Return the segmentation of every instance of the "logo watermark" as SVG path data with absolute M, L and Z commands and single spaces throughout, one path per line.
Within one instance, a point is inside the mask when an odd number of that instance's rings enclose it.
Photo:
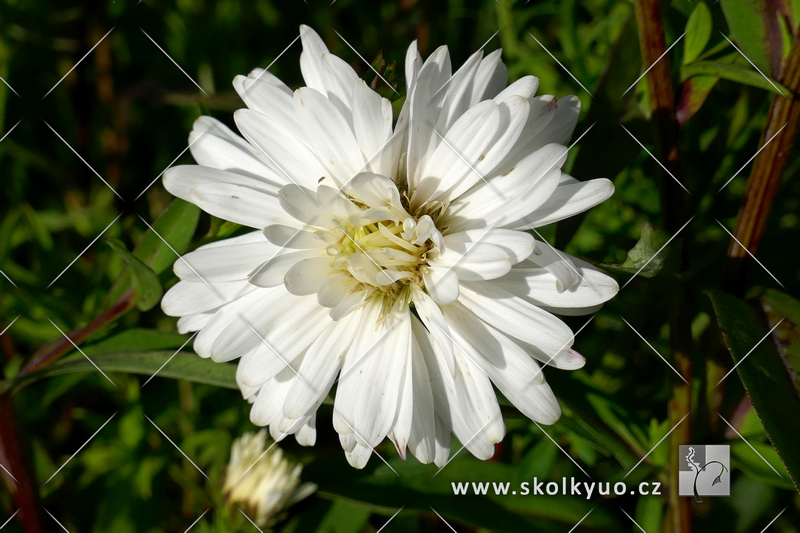
M 679 496 L 694 496 L 698 503 L 702 502 L 702 496 L 730 496 L 730 449 L 728 445 L 680 445 L 679 476 Z

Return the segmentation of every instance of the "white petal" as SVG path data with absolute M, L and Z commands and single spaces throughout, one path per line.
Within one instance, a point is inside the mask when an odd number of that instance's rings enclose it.
M 410 94 L 414 84 L 416 83 L 416 79 L 423 62 L 418 50 L 417 40 L 414 40 L 408 47 L 405 60 L 405 73 L 407 94 Z
M 508 75 L 507 69 L 501 60 L 502 50 L 498 49 L 486 56 L 481 62 L 475 75 L 472 87 L 470 101 L 470 105 L 473 106 L 482 101 L 494 97 L 506 87 Z
M 517 229 L 539 227 L 554 223 L 588 210 L 601 203 L 612 196 L 614 192 L 614 185 L 609 179 L 601 178 L 580 182 L 571 178 L 561 182 L 544 204 L 533 211 L 524 219 L 520 225 L 515 225 Z
M 273 188 L 279 188 L 285 184 L 285 178 L 275 173 L 263 156 L 257 150 L 219 121 L 211 117 L 202 116 L 195 121 L 189 140 L 189 145 L 193 158 L 202 166 L 214 168 L 248 176 L 264 182 Z
M 328 49 L 317 33 L 312 29 L 305 25 L 300 25 L 300 34 L 303 50 L 301 54 L 300 63 L 301 71 L 305 82 L 307 86 L 317 90 L 324 95 L 327 95 L 326 83 L 327 73 L 325 72 L 322 60 L 323 55 L 329 53 Z
M 316 234 L 310 231 L 302 230 L 290 226 L 282 225 L 271 225 L 263 230 L 263 234 L 269 242 L 278 247 L 284 248 L 297 249 L 324 248 L 327 246 Z
M 386 99 L 379 96 L 376 92 L 369 88 L 364 80 L 356 79 L 353 90 L 353 100 L 358 103 L 353 107 L 353 123 L 357 141 L 365 158 L 371 158 L 389 139 L 392 134 L 392 123 L 393 117 L 391 103 Z
M 298 373 L 301 378 L 295 381 L 284 405 L 283 410 L 285 416 L 292 418 L 298 417 L 306 413 L 316 410 L 327 395 L 342 364 L 343 358 L 357 334 L 359 322 L 359 316 L 351 315 L 339 321 L 331 323 L 327 328 L 309 347 L 303 361 L 298 369 Z
M 345 119 L 333 104 L 321 94 L 313 89 L 301 88 L 294 93 L 294 108 L 306 135 L 323 163 L 329 170 L 331 176 L 338 185 L 342 185 L 365 168 L 365 160 L 357 143 L 354 135 Z
M 470 361 L 476 363 L 500 390 L 525 416 L 541 423 L 552 424 L 560 417 L 560 409 L 557 401 L 550 388 L 544 381 L 539 365 L 529 357 L 522 348 L 518 346 L 510 339 L 493 328 L 489 327 L 464 308 L 454 304 L 446 309 L 446 316 L 457 339 L 458 346 L 467 351 Z
M 278 251 L 278 247 L 268 241 L 262 236 L 262 242 L 252 242 L 244 244 L 231 244 L 226 246 L 202 247 L 183 256 L 175 262 L 173 269 L 178 277 L 183 280 L 207 283 L 246 280 L 249 273 Z
M 455 364 L 452 340 L 450 339 L 448 328 L 440 308 L 429 296 L 422 291 L 417 289 L 413 294 L 413 299 L 416 311 L 430 334 L 430 340 L 433 348 L 446 361 L 447 367 L 451 375 L 454 375 L 455 369 Z
M 324 251 L 314 249 L 294 251 L 283 249 L 274 254 L 266 261 L 257 267 L 248 275 L 248 279 L 251 284 L 261 287 L 267 288 L 276 287 L 284 284 L 285 277 L 291 268 L 296 264 L 307 259 L 318 258 L 324 256 Z
M 552 275 L 555 280 L 555 288 L 558 293 L 562 293 L 576 286 L 579 282 L 581 278 L 577 269 L 568 256 L 552 247 L 549 243 L 537 241 L 536 248 L 533 254 L 530 258 L 530 262 L 544 268 Z
M 295 222 L 282 211 L 276 194 L 265 192 L 241 185 L 221 182 L 222 183 L 205 183 L 192 188 L 190 194 L 190 201 L 210 214 L 226 220 L 254 228 L 262 229 L 267 226 L 277 223 L 291 224 Z
M 316 413 L 311 416 L 308 422 L 295 433 L 295 437 L 298 443 L 303 446 L 313 446 L 316 441 Z M 288 397 L 292 394 L 290 390 Z
M 327 283 L 327 277 L 332 268 L 331 263 L 331 258 L 325 256 L 302 260 L 296 263 L 287 271 L 284 279 L 284 283 L 288 291 L 296 295 L 304 295 L 315 294 L 319 291 L 323 284 Z
M 201 282 L 180 281 L 165 294 L 161 302 L 162 308 L 168 316 L 181 316 L 212 311 L 226 304 L 251 292 L 255 288 L 245 281 L 236 281 L 225 283 L 215 283 L 211 285 Z
M 434 127 L 441 133 L 448 131 L 453 125 L 469 108 L 472 87 L 475 76 L 483 56 L 483 51 L 479 50 L 470 56 L 461 67 L 453 75 L 433 96 L 434 105 L 441 109 Z
M 415 338 L 412 344 L 411 376 L 413 381 L 413 410 L 411 428 L 408 441 L 408 448 L 421 463 L 426 464 L 434 460 L 436 453 L 435 415 L 434 404 L 431 387 L 431 382 L 421 350 Z
M 546 353 L 555 353 L 570 347 L 573 339 L 572 331 L 559 319 L 520 298 L 515 296 L 490 281 L 488 282 L 461 282 L 459 302 L 493 327 L 511 336 L 537 347 Z
M 276 173 L 287 183 L 292 183 L 308 187 L 315 187 L 320 178 L 330 174 L 326 166 L 321 162 L 317 152 L 306 144 L 313 146 L 313 142 L 304 130 L 301 138 L 296 132 L 298 125 L 288 121 L 278 120 L 248 109 L 239 109 L 234 114 L 234 119 L 239 129 L 247 140 L 276 168 Z
M 272 348 L 289 360 L 289 353 L 294 352 L 298 353 L 318 336 L 330 322 L 326 309 L 318 304 L 315 297 L 300 297 L 290 294 L 282 286 L 265 292 L 261 299 L 242 311 L 237 318 L 217 337 L 212 347 L 212 357 L 216 360 L 222 361 L 237 357 L 261 345 Z
M 521 78 L 504 89 L 494 97 L 495 102 L 499 103 L 511 96 L 518 95 L 528 99 L 532 98 L 535 94 L 539 85 L 539 81 L 536 77 L 528 75 Z
M 438 266 L 431 266 L 423 271 L 423 278 L 426 290 L 437 303 L 444 305 L 448 304 L 456 300 L 459 294 L 459 281 L 458 276 L 451 268 Z
M 434 131 L 434 135 L 443 137 L 422 171 L 422 176 L 418 184 L 411 192 L 415 194 L 414 204 L 419 205 L 461 185 L 467 188 L 482 177 L 474 166 L 485 158 L 500 127 L 500 113 L 497 105 L 492 101 L 486 101 L 466 111 L 453 125 L 449 130 Z M 466 179 L 468 184 L 462 185 Z

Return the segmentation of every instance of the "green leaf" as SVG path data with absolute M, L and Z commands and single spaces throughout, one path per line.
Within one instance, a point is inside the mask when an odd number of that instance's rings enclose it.
M 773 335 L 776 340 L 776 346 L 790 374 L 793 378 L 793 383 L 796 391 L 800 395 L 800 301 L 782 292 L 772 289 L 766 289 L 761 298 L 762 306 L 767 316 L 770 328 L 775 327 Z
M 131 271 L 137 296 L 137 305 L 143 312 L 153 308 L 160 301 L 163 291 L 161 284 L 156 273 L 127 250 L 123 242 L 115 238 L 110 237 L 105 239 L 109 245 L 123 260 Z
M 779 74 L 781 62 L 783 55 L 783 45 L 779 22 L 779 17 L 790 14 L 781 12 L 782 3 L 768 0 L 720 0 L 721 6 L 734 40 L 745 56 L 767 75 L 775 76 Z
M 737 366 L 737 371 L 769 438 L 790 474 L 796 487 L 800 469 L 800 425 L 792 422 L 800 419 L 800 399 L 789 371 L 779 354 L 775 351 L 773 339 L 765 339 L 761 342 L 766 332 L 756 314 L 744 301 L 717 290 L 712 290 L 707 293 L 711 299 L 724 340 Z
M 789 89 L 773 79 L 769 80 L 754 70 L 720 62 L 710 61 L 698 61 L 691 64 L 681 67 L 681 80 L 684 81 L 694 76 L 703 75 L 717 77 L 738 83 L 766 90 L 776 94 L 783 95 L 790 94 Z
M 678 108 L 676 113 L 678 122 L 682 125 L 698 112 L 714 87 L 720 78 L 713 76 L 696 76 L 689 79 L 682 84 L 680 99 L 678 103 Z
M 699 2 L 696 6 L 689 18 L 686 27 L 686 39 L 684 45 L 683 63 L 688 64 L 694 61 L 702 52 L 705 48 L 711 36 L 713 24 L 711 13 L 707 5 L 703 2 Z
M 149 228 L 144 237 L 137 246 L 133 254 L 152 269 L 156 274 L 160 274 L 172 265 L 177 258 L 175 254 L 183 254 L 189 246 L 199 220 L 200 210 L 197 206 L 177 198 L 152 226 L 156 233 Z
M 605 268 L 615 272 L 633 274 L 638 273 L 643 277 L 651 278 L 659 274 L 672 274 L 678 271 L 680 264 L 680 241 L 676 239 L 672 243 L 659 253 L 669 240 L 669 235 L 664 232 L 657 230 L 650 224 L 645 224 L 641 231 L 640 239 L 628 253 L 626 260 L 620 264 L 600 264 Z
M 735 462 L 735 466 L 751 476 L 766 484 L 780 488 L 790 490 L 794 488 L 785 468 L 775 450 L 768 444 L 751 440 L 749 442 L 753 449 L 743 441 L 739 440 L 730 443 L 732 457 Z
M 70 373 L 98 372 L 92 362 L 106 373 L 118 372 L 151 376 L 158 372 L 158 377 L 177 379 L 232 389 L 238 389 L 235 379 L 236 366 L 223 363 L 216 363 L 193 354 L 168 351 L 148 351 L 144 352 L 127 352 L 104 354 L 91 357 L 92 363 L 80 355 L 59 361 L 37 371 L 0 382 L 0 393 L 13 389 L 18 389 L 40 379 Z

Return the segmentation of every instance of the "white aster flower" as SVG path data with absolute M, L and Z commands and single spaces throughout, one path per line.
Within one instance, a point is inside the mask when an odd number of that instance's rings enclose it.
M 240 357 L 236 377 L 245 398 L 252 402 L 251 421 L 268 427 L 276 441 L 292 433 L 302 445 L 314 444 L 317 409 L 337 381 L 332 421 L 351 464 L 363 468 L 375 446 L 388 436 L 404 459 L 408 449 L 422 462 L 443 465 L 449 457 L 451 432 L 479 459 L 489 458 L 506 431 L 492 384 L 529 418 L 548 425 L 560 417 L 559 405 L 541 372 L 540 362 L 562 369 L 580 369 L 585 360 L 571 349 L 572 331 L 551 313 L 570 315 L 592 313 L 619 290 L 614 280 L 582 261 L 535 240 L 527 230 L 556 222 L 597 205 L 613 193 L 613 184 L 604 178 L 581 182 L 560 172 L 580 109 L 577 97 L 534 96 L 539 80 L 529 75 L 507 86 L 507 72 L 498 52 L 475 54 L 453 75 L 447 47 L 440 47 L 423 63 L 414 42 L 409 48 L 405 65 L 408 97 L 394 125 L 391 103 L 369 88 L 347 63 L 330 53 L 316 33 L 302 26 L 301 70 L 307 86 L 294 91 L 262 69 L 233 81 L 247 107 L 234 114 L 243 139 L 209 116 L 198 119 L 190 136 L 191 150 L 199 166 L 172 167 L 164 177 L 166 189 L 211 214 L 256 229 L 252 233 L 204 246 L 174 263 L 180 282 L 165 295 L 162 306 L 167 314 L 179 317 L 180 332 L 199 331 L 193 346 L 198 354 L 223 363 Z
M 232 504 L 242 506 L 256 513 L 255 522 L 261 525 L 265 525 L 282 510 L 312 494 L 316 489 L 316 485 L 309 483 L 300 484 L 301 465 L 285 458 L 281 449 L 275 444 L 268 448 L 265 429 L 255 433 L 246 433 L 234 441 L 223 487 L 223 491 Z

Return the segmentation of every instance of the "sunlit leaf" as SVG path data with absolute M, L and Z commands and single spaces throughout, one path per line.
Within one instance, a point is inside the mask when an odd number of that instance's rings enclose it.
M 707 5 L 703 2 L 698 2 L 688 20 L 686 27 L 686 34 L 684 47 L 683 62 L 685 64 L 691 63 L 702 53 L 708 42 L 712 34 L 713 24 L 711 13 Z
M 665 248 L 661 250 L 669 240 L 669 235 L 655 228 L 649 224 L 644 224 L 641 231 L 640 239 L 628 253 L 626 260 L 620 264 L 601 264 L 601 266 L 609 270 L 622 273 L 635 274 L 649 278 L 653 277 L 659 274 L 671 274 L 678 271 L 680 262 L 680 241 L 676 238 Z
M 779 17 L 791 14 L 784 11 L 782 2 L 774 2 L 767 0 L 719 0 L 728 23 L 733 39 L 747 58 L 751 61 L 763 72 L 774 77 L 779 74 L 781 62 L 783 55 L 783 45 Z
M 105 240 L 109 245 L 123 260 L 130 270 L 136 290 L 137 298 L 137 305 L 141 310 L 145 311 L 150 309 L 157 305 L 163 294 L 163 289 L 156 273 L 127 250 L 121 240 L 113 238 L 106 238 Z

